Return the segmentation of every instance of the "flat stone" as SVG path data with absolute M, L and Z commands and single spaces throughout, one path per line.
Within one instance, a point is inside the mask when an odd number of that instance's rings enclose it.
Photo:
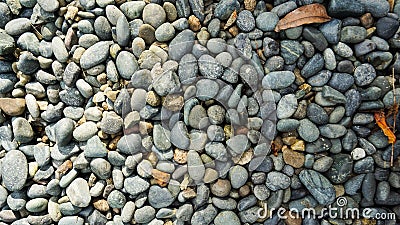
M 69 199 L 74 206 L 81 207 L 86 207 L 90 204 L 91 198 L 89 191 L 89 187 L 87 181 L 82 178 L 76 178 L 75 180 L 71 182 L 71 184 L 67 187 L 66 192 L 67 195 Z
M 28 165 L 26 157 L 21 151 L 15 150 L 10 150 L 5 156 L 2 162 L 2 180 L 6 188 L 10 191 L 16 191 L 21 190 L 24 186 L 27 179 L 28 173 Z
M 299 175 L 300 180 L 303 184 L 310 192 L 313 197 L 322 205 L 327 205 L 333 203 L 335 199 L 336 195 L 335 190 L 333 186 L 326 177 L 325 177 L 321 174 L 315 171 L 311 170 L 303 170 Z
M 6 114 L 10 116 L 18 116 L 22 114 L 25 110 L 25 99 L 21 98 L 0 98 L 0 109 Z

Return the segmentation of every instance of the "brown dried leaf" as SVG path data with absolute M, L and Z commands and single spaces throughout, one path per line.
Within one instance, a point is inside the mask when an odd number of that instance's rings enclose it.
M 288 14 L 283 18 L 279 21 L 275 29 L 276 32 L 290 28 L 292 28 L 300 26 L 305 24 L 318 23 L 323 23 L 329 21 L 330 21 L 331 17 L 329 17 L 324 6 L 320 4 L 316 3 L 314 4 L 306 5 L 298 8 Z
M 388 0 L 390 7 L 390 12 L 393 12 L 395 1 L 396 0 Z

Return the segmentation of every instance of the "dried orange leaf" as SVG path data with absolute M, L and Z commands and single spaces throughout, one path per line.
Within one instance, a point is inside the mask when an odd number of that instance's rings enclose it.
M 305 5 L 305 6 L 300 7 L 293 11 L 289 13 L 283 18 L 279 21 L 275 29 L 276 32 L 290 28 L 297 27 L 305 24 L 318 23 L 323 23 L 329 21 L 330 21 L 331 17 L 329 17 L 324 6 L 320 4 L 316 3 L 316 4 Z
M 388 137 L 388 143 L 390 144 L 394 144 L 396 141 L 396 137 L 393 132 L 389 127 L 386 122 L 386 120 L 384 112 L 380 111 L 382 112 L 376 112 L 374 115 L 375 120 L 377 124 L 381 129 L 383 131 L 384 135 Z

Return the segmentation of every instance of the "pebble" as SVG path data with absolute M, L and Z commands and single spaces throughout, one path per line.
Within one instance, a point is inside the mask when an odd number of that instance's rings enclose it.
M 313 142 L 317 140 L 320 134 L 320 132 L 317 126 L 308 119 L 302 119 L 304 120 L 300 120 L 300 124 L 297 130 L 301 138 L 302 137 L 305 141 L 309 142 Z
M 355 81 L 356 85 L 361 86 L 365 86 L 371 83 L 372 83 L 376 76 L 376 72 L 372 65 L 365 63 L 366 64 L 362 64 L 355 69 L 354 74 Z
M 100 64 L 101 63 L 105 61 L 109 55 L 109 49 L 110 43 L 106 41 L 102 41 L 93 45 L 86 50 L 83 54 L 80 59 L 80 64 L 83 69 L 88 69 Z
M 155 32 L 155 37 L 158 41 L 163 42 L 165 42 L 171 40 L 175 35 L 175 30 L 173 26 L 169 23 L 164 23 L 157 28 Z
M 143 22 L 151 25 L 152 27 L 157 28 L 166 21 L 166 14 L 164 10 L 160 5 L 152 3 L 150 3 L 145 6 L 143 10 Z
M 237 225 L 241 224 L 239 218 L 234 212 L 230 211 L 225 211 L 221 212 L 215 217 L 214 222 L 215 225 L 219 225 L 228 224 Z
M 289 71 L 273 71 L 275 72 L 271 72 L 263 78 L 262 82 L 262 86 L 267 89 L 280 89 L 285 88 L 289 86 L 294 82 L 295 78 L 295 76 L 293 72 Z
M 304 38 L 313 44 L 313 46 L 320 51 L 324 51 L 327 48 L 328 44 L 327 39 L 326 41 L 325 37 L 322 32 L 315 28 L 311 27 L 305 27 L 303 30 L 303 34 Z
M 175 199 L 167 188 L 162 188 L 158 186 L 151 186 L 149 190 L 148 198 L 150 205 L 154 207 L 155 208 L 160 208 L 167 207 L 172 204 Z
M 77 178 L 66 188 L 66 193 L 69 199 L 74 206 L 81 207 L 87 207 L 90 203 L 91 199 L 89 191 L 89 187 L 87 181 L 82 178 Z
M 88 121 L 90 122 L 86 122 L 79 126 L 75 128 L 75 129 L 73 132 L 73 136 L 76 140 L 81 141 L 86 141 L 88 140 L 96 134 L 98 130 L 96 125 L 94 122 Z
M 275 191 L 276 191 L 288 188 L 290 185 L 290 178 L 286 175 L 282 173 L 274 171 L 273 171 L 267 174 L 266 182 L 266 185 L 270 190 Z
M 357 26 L 347 26 L 341 29 L 341 36 L 340 41 L 346 43 L 358 43 L 364 40 L 365 40 L 366 36 L 367 36 L 367 32 L 365 28 Z
M 325 177 L 321 174 L 315 171 L 311 170 L 303 170 L 299 175 L 300 180 L 310 192 L 313 197 L 317 200 L 319 204 L 323 205 L 327 205 L 332 203 L 335 199 L 336 196 L 334 187 L 333 186 L 326 177 Z
M 34 137 L 34 133 L 32 127 L 28 121 L 24 118 L 18 117 L 19 118 L 15 118 L 12 122 L 12 126 L 14 135 L 14 139 L 19 142 L 23 143 L 27 143 L 31 141 Z
M 278 15 L 272 12 L 264 12 L 260 14 L 259 14 L 256 19 L 256 27 L 265 32 L 272 31 L 274 30 L 279 20 L 279 19 Z
M 290 95 L 286 95 L 281 98 L 277 106 L 277 111 L 276 111 L 278 119 L 284 119 L 289 118 L 296 112 L 297 108 L 297 98 L 292 94 L 288 94 Z
M 376 31 L 378 36 L 384 39 L 388 39 L 394 35 L 399 27 L 399 22 L 395 19 L 388 17 L 384 17 L 380 19 L 379 19 L 376 24 Z
M 238 15 L 236 21 L 238 28 L 245 32 L 248 32 L 254 29 L 256 24 L 255 20 L 251 12 L 247 10 L 242 10 Z
M 129 80 L 137 70 L 138 68 L 138 63 L 134 55 L 129 52 L 125 51 L 123 51 L 119 53 L 116 60 L 116 65 L 119 73 L 121 77 L 125 78 L 125 79 Z
M 142 13 L 145 6 L 146 5 L 145 2 L 139 1 L 130 1 L 132 2 L 127 2 L 123 3 L 120 7 L 121 11 L 131 20 L 138 18 Z
M 137 223 L 149 223 L 155 216 L 156 211 L 155 210 L 153 207 L 149 206 L 144 206 L 144 207 L 137 209 L 134 214 L 134 218 Z
M 27 178 L 28 172 L 28 165 L 26 157 L 21 151 L 17 150 L 10 150 L 5 156 L 2 162 L 1 168 L 2 180 L 6 189 L 10 191 L 17 191 L 21 190 L 24 186 Z

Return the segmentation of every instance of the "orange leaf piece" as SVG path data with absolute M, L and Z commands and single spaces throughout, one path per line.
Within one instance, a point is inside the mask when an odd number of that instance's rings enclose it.
M 396 137 L 393 132 L 389 127 L 386 122 L 386 120 L 384 112 L 380 111 L 381 112 L 375 112 L 374 115 L 375 120 L 377 124 L 381 129 L 383 131 L 384 135 L 388 137 L 388 143 L 390 144 L 394 144 L 396 141 Z
M 300 26 L 306 24 L 319 23 L 323 23 L 329 21 L 330 21 L 331 17 L 329 17 L 324 6 L 320 4 L 316 3 L 314 4 L 306 5 L 298 8 L 295 10 L 289 13 L 283 18 L 280 20 L 275 28 L 276 33 L 282 30 L 283 30 Z

